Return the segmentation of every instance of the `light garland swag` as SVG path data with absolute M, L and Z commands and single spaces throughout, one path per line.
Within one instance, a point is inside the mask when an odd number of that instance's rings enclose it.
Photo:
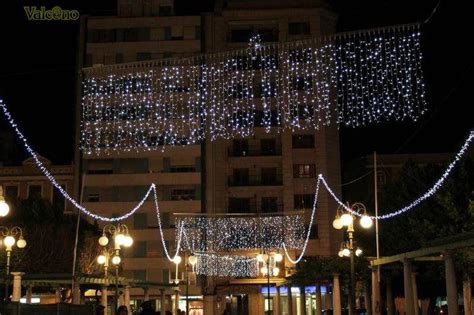
M 144 196 L 137 204 L 137 205 L 123 215 L 116 217 L 105 217 L 94 213 L 81 205 L 64 190 L 38 157 L 18 127 L 3 101 L 0 98 L 0 107 L 4 116 L 16 134 L 23 144 L 26 150 L 33 158 L 38 168 L 59 192 L 80 211 L 94 219 L 109 222 L 116 222 L 128 218 L 136 212 L 148 199 L 152 191 L 155 207 L 159 231 L 165 254 L 169 261 L 173 261 L 183 246 L 186 248 L 194 250 L 209 250 L 210 248 L 203 246 L 203 242 L 199 241 L 201 236 L 195 231 L 201 231 L 205 226 L 209 224 L 209 220 L 202 223 L 195 219 L 181 219 L 177 221 L 176 252 L 172 257 L 167 249 L 160 217 L 160 213 L 156 187 L 153 182 Z M 362 215 L 347 207 L 336 195 L 327 182 L 322 174 L 318 174 L 314 202 L 309 226 L 303 244 L 299 238 L 301 235 L 301 228 L 297 228 L 298 224 L 301 224 L 300 220 L 295 220 L 296 228 L 293 226 L 290 234 L 295 236 L 288 238 L 280 236 L 281 244 L 274 243 L 269 243 L 265 246 L 274 247 L 277 249 L 283 249 L 289 261 L 297 263 L 301 260 L 305 253 L 310 237 L 310 228 L 314 222 L 320 187 L 321 182 L 332 197 L 342 206 L 348 211 L 359 216 Z M 432 187 L 419 197 L 405 207 L 387 213 L 379 216 L 369 216 L 373 219 L 388 219 L 406 212 L 410 210 L 433 195 L 440 189 L 447 179 L 456 165 L 462 158 L 474 139 L 474 131 L 471 131 L 460 150 L 456 154 L 454 160 L 450 163 L 445 171 Z M 229 247 L 223 243 L 215 243 L 218 248 L 229 250 L 233 248 L 247 248 L 253 242 L 240 242 L 240 241 Z M 246 266 L 240 257 L 225 255 L 215 259 L 225 259 L 232 260 L 232 264 L 242 266 Z M 301 249 L 300 255 L 295 259 L 292 258 L 288 251 L 292 247 L 295 249 Z M 248 274 L 248 267 L 241 267 L 242 274 Z M 209 270 L 214 267 L 202 267 L 202 270 Z M 184 237 L 185 241 L 184 246 L 182 241 Z M 205 265 L 210 266 L 210 262 Z M 215 255 L 207 253 L 206 255 Z M 217 274 L 221 271 L 215 271 Z
M 353 127 L 384 121 L 409 120 L 416 121 L 426 110 L 419 25 L 405 25 L 395 27 L 335 35 L 288 43 L 262 44 L 258 37 L 252 38 L 247 49 L 179 59 L 169 59 L 85 69 L 83 84 L 81 146 L 85 154 L 116 151 L 145 150 L 163 150 L 166 145 L 181 145 L 198 143 L 204 139 L 246 137 L 253 134 L 255 128 L 262 128 L 269 133 L 272 128 L 294 130 L 317 129 L 332 122 Z

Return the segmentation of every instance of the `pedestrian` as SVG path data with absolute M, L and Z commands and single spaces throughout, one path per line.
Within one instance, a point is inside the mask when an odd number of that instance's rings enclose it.
M 122 305 L 123 306 L 120 306 L 117 310 L 116 314 L 119 315 L 128 315 L 128 310 L 126 306 Z
M 150 301 L 146 301 L 141 304 L 141 310 L 139 314 L 142 315 L 155 315 L 155 311 L 154 311 Z

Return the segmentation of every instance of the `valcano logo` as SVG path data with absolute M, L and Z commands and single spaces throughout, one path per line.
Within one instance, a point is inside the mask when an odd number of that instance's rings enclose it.
M 66 21 L 71 21 L 78 20 L 80 16 L 79 12 L 76 10 L 63 10 L 60 6 L 56 6 L 49 10 L 48 10 L 43 6 L 38 9 L 36 6 L 25 6 L 24 9 L 28 20 L 33 21 L 50 21 L 54 20 L 59 21 L 59 20 Z

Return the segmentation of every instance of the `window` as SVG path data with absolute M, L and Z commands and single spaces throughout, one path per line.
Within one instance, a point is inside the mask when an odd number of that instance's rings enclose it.
M 293 134 L 292 139 L 293 148 L 314 148 L 314 135 L 294 135 Z
M 266 213 L 277 212 L 278 210 L 277 202 L 277 198 L 275 197 L 262 197 L 261 211 L 264 213 Z
M 260 140 L 261 148 L 261 154 L 264 155 L 274 155 L 277 153 L 276 150 L 276 140 L 274 139 L 262 139 Z
M 277 171 L 277 169 L 275 168 L 262 168 L 261 171 L 261 183 L 264 185 L 273 185 L 278 184 Z
M 151 53 L 145 52 L 138 52 L 136 57 L 137 59 L 137 61 L 141 61 L 150 60 L 151 58 Z
M 116 53 L 115 58 L 115 63 L 118 64 L 122 63 L 124 62 L 124 58 L 122 53 Z
M 147 279 L 147 274 L 146 270 L 134 270 L 133 273 L 133 278 L 138 280 L 142 280 L 146 281 Z
M 172 6 L 168 6 L 162 5 L 164 6 L 159 6 L 159 15 L 162 16 L 167 16 L 172 15 L 173 11 L 172 13 Z
M 171 27 L 167 26 L 169 27 L 165 27 L 164 30 L 164 39 L 167 40 L 171 40 Z M 165 58 L 167 58 L 166 56 Z
M 244 140 L 238 139 L 240 140 L 233 140 L 233 155 L 236 156 L 244 156 L 248 155 L 248 140 Z
M 296 22 L 294 23 L 289 23 L 288 25 L 288 29 L 289 35 L 309 35 L 310 33 L 310 23 L 308 22 Z
M 170 274 L 169 269 L 163 269 L 162 272 L 162 282 L 165 283 L 169 283 L 170 281 Z
M 133 245 L 133 257 L 138 258 L 143 258 L 147 257 L 147 242 L 145 241 L 135 241 Z
M 42 197 L 42 185 L 29 185 L 28 188 L 28 198 L 35 199 L 41 199 Z
M 196 172 L 196 167 L 194 166 L 171 166 L 170 168 L 170 172 L 173 173 L 193 172 Z
M 148 159 L 135 159 L 129 158 L 131 159 L 123 159 L 117 160 L 118 172 L 118 173 L 123 174 L 148 173 L 149 169 L 148 168 Z
M 229 210 L 228 208 L 229 213 L 243 213 L 250 212 L 250 199 L 248 198 L 229 198 Z
M 146 229 L 148 228 L 147 215 L 146 213 L 135 213 L 133 217 L 133 228 L 136 229 Z
M 233 177 L 232 184 L 237 185 L 248 185 L 249 183 L 249 169 L 246 169 L 242 168 L 240 169 L 233 169 Z
M 97 193 L 92 193 L 87 195 L 87 201 L 90 202 L 99 202 L 100 200 L 99 194 Z
M 195 200 L 196 190 L 194 189 L 172 189 L 171 192 L 171 200 Z
M 386 184 L 386 173 L 385 175 L 384 171 L 377 171 L 377 182 L 379 185 L 383 185 Z
M 87 173 L 92 175 L 95 174 L 112 174 L 113 172 L 113 160 L 111 159 L 96 159 L 92 160 L 87 160 L 85 161 L 85 165 L 84 167 Z
M 88 42 L 94 43 L 98 43 L 113 42 L 116 40 L 115 31 L 114 29 L 90 29 L 92 30 L 88 30 L 88 32 L 87 36 Z
M 294 178 L 311 178 L 315 177 L 316 170 L 315 168 L 315 164 L 296 164 L 293 166 L 294 174 Z
M 170 228 L 170 213 L 162 213 L 161 216 L 161 223 L 163 228 Z
M 18 186 L 14 185 L 7 185 L 9 186 L 4 186 L 4 194 L 6 201 L 10 201 L 14 200 L 18 198 L 18 194 L 19 190 L 18 191 Z
M 239 43 L 246 42 L 246 44 L 253 35 L 260 34 L 261 40 L 265 42 L 278 41 L 279 36 L 278 35 L 278 26 L 272 26 L 242 26 L 244 27 L 235 28 L 230 31 L 229 38 L 230 42 Z
M 231 30 L 230 39 L 231 42 L 248 42 L 251 37 L 253 36 L 253 30 L 250 28 L 246 28 L 248 29 L 235 29 Z
M 304 209 L 311 208 L 313 207 L 314 199 L 314 195 L 312 194 L 298 194 L 294 195 L 294 205 L 295 209 Z

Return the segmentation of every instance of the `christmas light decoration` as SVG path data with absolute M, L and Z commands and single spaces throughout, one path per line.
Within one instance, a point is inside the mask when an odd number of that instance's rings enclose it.
M 280 130 L 317 129 L 332 122 L 353 127 L 390 120 L 417 120 L 426 110 L 425 91 L 421 66 L 420 32 L 418 25 L 405 25 L 399 27 L 340 34 L 289 43 L 261 44 L 259 36 L 252 38 L 247 49 L 178 59 L 169 59 L 85 69 L 83 82 L 81 146 L 85 154 L 119 151 L 164 149 L 168 145 L 182 145 L 198 143 L 208 135 L 211 140 L 251 136 L 258 127 L 268 132 L 273 128 Z
M 224 277 L 254 278 L 258 276 L 258 263 L 256 258 L 242 255 L 221 255 L 214 253 L 196 253 L 197 260 L 196 267 L 196 274 L 202 275 Z
M 302 250 L 305 230 L 304 221 L 304 217 L 302 213 L 296 214 L 264 215 L 238 215 L 226 214 L 212 215 L 200 214 L 180 216 L 176 218 L 176 225 L 181 226 L 185 241 L 182 246 L 182 250 L 188 250 L 192 252 L 225 252 L 260 249 L 271 250 L 279 250 L 284 242 L 288 248 Z

